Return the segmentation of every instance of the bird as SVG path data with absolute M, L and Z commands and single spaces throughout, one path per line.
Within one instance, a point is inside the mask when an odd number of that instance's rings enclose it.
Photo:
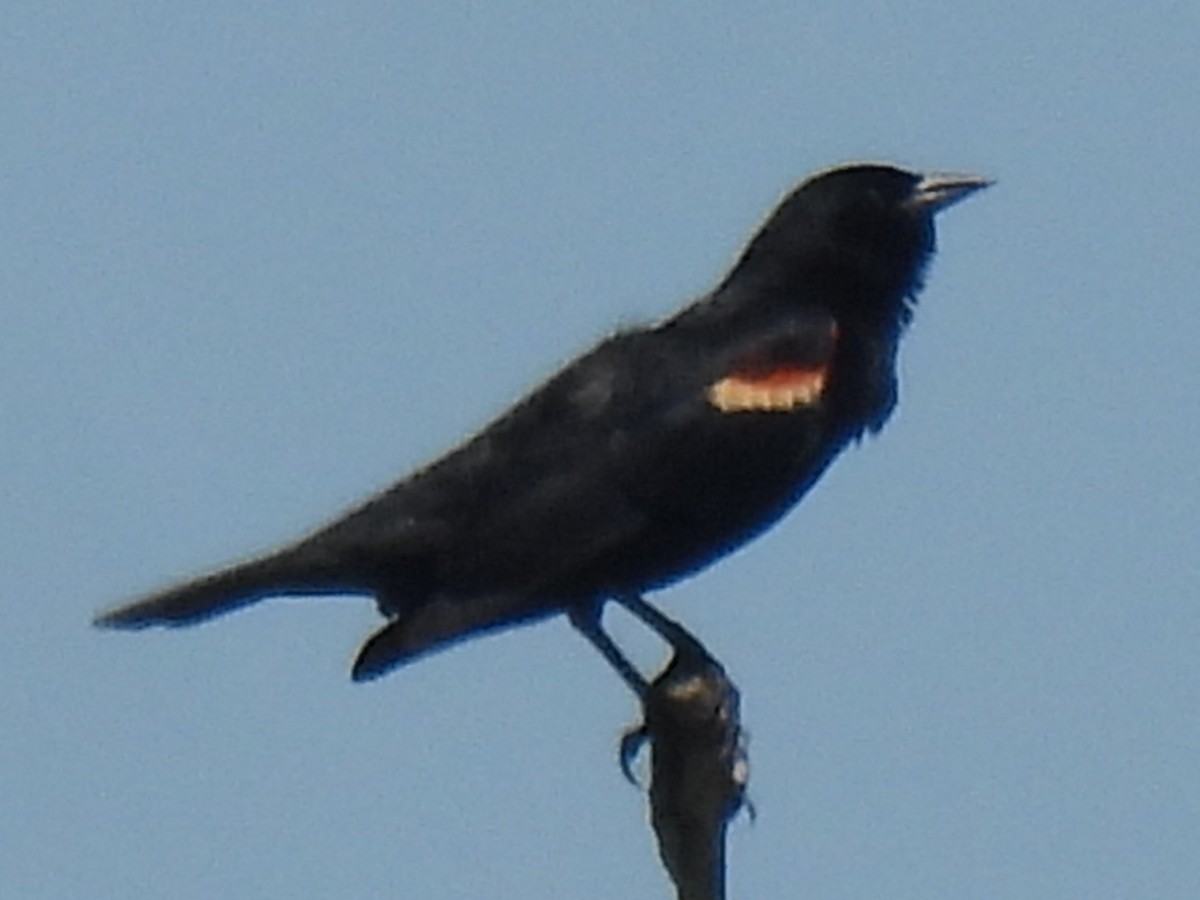
M 386 622 L 363 644 L 351 669 L 355 681 L 367 681 L 463 640 L 563 614 L 620 669 L 619 654 L 598 623 L 606 601 L 632 601 L 694 574 L 760 535 L 797 504 L 844 448 L 881 429 L 897 403 L 896 356 L 935 249 L 934 215 L 992 183 L 974 174 L 924 174 L 882 163 L 849 163 L 818 172 L 787 193 L 711 291 L 657 322 L 614 330 L 456 448 L 324 525 L 272 552 L 215 570 L 96 616 L 96 626 L 119 629 L 191 625 L 274 596 L 364 595 L 373 599 Z

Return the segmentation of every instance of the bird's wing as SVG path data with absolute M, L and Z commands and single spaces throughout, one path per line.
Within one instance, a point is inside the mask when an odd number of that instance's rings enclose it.
M 467 442 L 313 537 L 313 548 L 379 571 L 378 582 L 394 594 L 477 596 L 518 592 L 527 596 L 569 591 L 557 601 L 570 602 L 594 586 L 578 574 L 638 543 L 661 522 L 644 500 L 655 482 L 671 483 L 676 448 L 682 460 L 705 454 L 721 419 L 740 413 L 797 411 L 820 402 L 834 341 L 832 321 L 814 314 L 767 323 L 741 334 L 720 329 L 697 336 L 662 327 L 616 334 L 571 364 Z M 717 440 L 713 452 L 725 453 Z

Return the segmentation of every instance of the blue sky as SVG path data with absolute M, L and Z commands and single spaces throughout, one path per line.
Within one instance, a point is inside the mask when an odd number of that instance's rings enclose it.
M 940 253 L 901 358 L 902 406 L 882 435 L 845 454 L 792 517 L 750 548 L 656 599 L 705 639 L 742 687 L 758 822 L 737 824 L 729 837 L 732 897 L 1193 897 L 1200 893 L 1200 632 L 1197 450 L 1200 106 L 1200 7 L 1181 3 L 841 4 L 443 4 L 422 13 L 397 4 L 217 3 L 198 4 L 14 4 L 0 38 L 0 323 L 0 626 L 0 896 L 43 898 L 669 897 L 637 793 L 620 779 L 614 745 L 636 710 L 620 684 L 562 621 L 475 642 L 366 687 L 348 682 L 348 662 L 376 618 L 364 601 L 276 602 L 191 631 L 114 636 L 87 627 L 97 608 L 295 536 L 450 446 L 612 326 L 659 317 L 710 286 L 780 195 L 811 171 L 845 159 L 886 159 L 919 169 L 980 171 L 1000 184 L 940 218 Z M 657 648 L 622 626 L 648 667 Z

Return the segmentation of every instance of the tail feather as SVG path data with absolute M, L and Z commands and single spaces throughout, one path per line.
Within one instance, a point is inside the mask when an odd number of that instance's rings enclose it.
M 93 622 L 98 627 L 120 629 L 140 629 L 153 626 L 179 627 L 195 624 L 257 602 L 268 597 L 284 595 L 313 595 L 361 592 L 335 581 L 306 565 L 292 552 L 286 551 L 236 565 L 183 583 L 129 604 L 98 615 Z
M 373 680 L 398 667 L 447 648 L 458 642 L 477 635 L 532 623 L 563 610 L 540 603 L 530 603 L 527 599 L 505 595 L 495 595 L 488 597 L 475 596 L 465 599 L 440 597 L 406 608 L 394 619 L 371 636 L 362 647 L 353 665 L 352 676 L 356 682 Z

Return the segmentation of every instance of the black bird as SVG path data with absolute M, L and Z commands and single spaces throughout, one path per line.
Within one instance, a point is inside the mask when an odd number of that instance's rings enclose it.
M 924 176 L 885 165 L 854 164 L 825 171 L 800 184 L 772 213 L 728 274 L 710 293 L 659 324 L 619 331 L 582 355 L 461 446 L 319 530 L 277 552 L 217 571 L 99 616 L 96 624 L 116 628 L 189 625 L 275 595 L 371 595 L 388 622 L 363 645 L 352 674 L 361 681 L 470 636 L 531 622 L 564 611 L 611 658 L 613 649 L 598 625 L 603 603 L 666 585 L 705 567 L 768 528 L 802 497 L 846 444 L 881 428 L 897 401 L 895 357 L 935 244 L 933 215 L 990 183 L 975 176 Z

